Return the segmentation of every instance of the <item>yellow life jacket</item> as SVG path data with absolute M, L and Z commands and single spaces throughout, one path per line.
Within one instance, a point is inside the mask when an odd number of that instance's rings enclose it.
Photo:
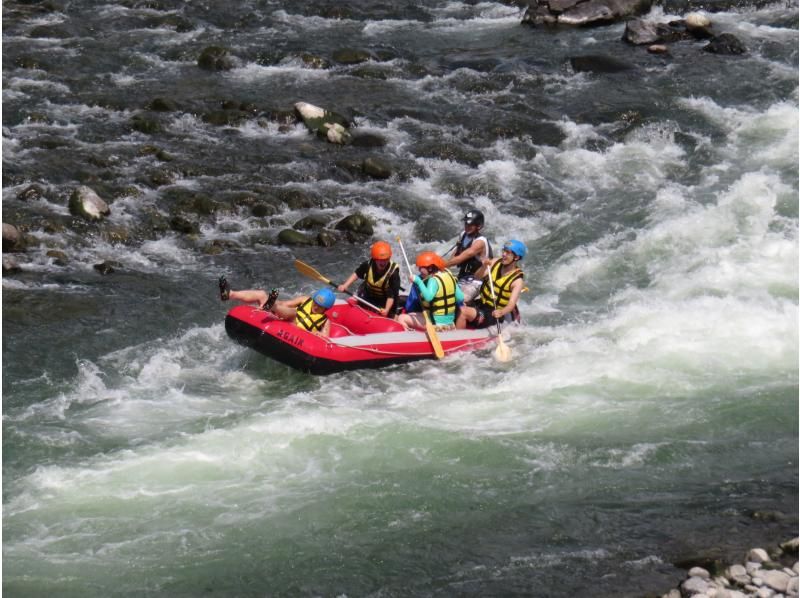
M 297 308 L 296 313 L 295 324 L 300 328 L 304 330 L 321 332 L 325 325 L 328 319 L 326 314 L 318 314 L 311 311 L 313 304 L 313 299 L 310 297 Z
M 432 315 L 445 315 L 454 314 L 456 310 L 456 298 L 455 294 L 458 284 L 456 279 L 449 270 L 444 270 L 432 276 L 438 281 L 438 288 L 436 294 L 430 303 L 423 300 L 421 302 L 424 309 L 428 309 Z
M 374 262 L 370 259 L 370 263 L 364 283 L 366 292 L 373 297 L 383 299 L 389 296 L 389 282 L 394 272 L 398 270 L 399 266 L 394 262 L 390 262 L 382 276 L 375 278 L 375 267 Z
M 507 305 L 511 296 L 511 286 L 514 281 L 523 278 L 523 271 L 517 267 L 507 274 L 503 276 L 500 275 L 500 270 L 502 266 L 501 260 L 498 260 L 492 267 L 489 274 L 492 278 L 496 299 L 496 309 L 501 309 Z M 492 298 L 491 288 L 487 277 L 483 283 L 480 290 L 480 302 L 490 307 L 494 307 L 494 302 Z

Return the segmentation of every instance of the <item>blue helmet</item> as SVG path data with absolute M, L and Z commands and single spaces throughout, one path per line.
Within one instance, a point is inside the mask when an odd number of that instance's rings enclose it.
M 519 259 L 523 259 L 526 255 L 527 251 L 526 245 L 522 242 L 518 240 L 510 240 L 504 244 L 503 248 L 510 251 L 516 255 Z
M 313 294 L 312 298 L 315 303 L 321 307 L 328 309 L 333 306 L 336 300 L 335 294 L 329 288 L 323 288 L 318 290 Z

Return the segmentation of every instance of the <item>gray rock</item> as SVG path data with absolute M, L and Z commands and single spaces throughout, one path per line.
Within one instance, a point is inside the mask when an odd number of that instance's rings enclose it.
M 770 560 L 766 550 L 759 548 L 754 548 L 749 551 L 747 556 L 746 561 L 759 564 Z
M 701 567 L 694 567 L 688 571 L 688 575 L 691 577 L 697 577 L 701 579 L 708 580 L 710 579 L 710 573 L 705 569 Z
M 713 37 L 714 35 L 711 30 L 711 21 L 705 16 L 699 13 L 690 13 L 685 16 L 684 22 L 687 30 L 693 37 L 700 39 L 708 39 Z
M 787 585 L 786 591 L 787 595 L 793 596 L 797 596 L 798 592 L 799 584 L 798 576 L 796 575 L 791 576 Z
M 788 553 L 793 553 L 798 554 L 798 547 L 800 544 L 800 538 L 795 538 L 781 543 L 780 548 L 784 551 Z
M 108 260 L 101 263 L 93 265 L 93 268 L 102 275 L 107 275 L 111 274 L 115 272 L 115 267 L 121 267 L 121 263 L 112 260 Z
M 522 20 L 524 24 L 534 25 L 555 23 L 576 26 L 596 25 L 615 22 L 634 16 L 644 14 L 650 10 L 653 0 L 531 0 Z
M 7 223 L 3 223 L 2 228 L 2 252 L 5 253 L 15 251 L 19 251 L 22 246 L 23 238 L 19 230 L 13 225 Z
M 32 184 L 24 189 L 17 193 L 16 198 L 22 201 L 34 201 L 39 200 L 43 198 L 45 193 L 44 188 L 40 185 L 36 184 Z
M 747 49 L 741 41 L 731 33 L 724 33 L 712 39 L 710 43 L 703 48 L 704 51 L 723 55 L 737 55 L 746 53 Z
M 661 40 L 657 28 L 657 24 L 653 22 L 641 19 L 637 19 L 627 22 L 623 36 L 623 40 L 634 45 L 642 45 L 653 44 Z
M 64 252 L 57 250 L 49 250 L 46 252 L 46 256 L 52 258 L 54 264 L 62 267 L 67 265 L 69 260 Z
M 74 190 L 69 199 L 69 210 L 72 215 L 79 216 L 90 221 L 96 221 L 101 220 L 110 214 L 110 209 L 106 202 L 101 199 L 94 190 L 87 186 L 80 186 Z
M 209 46 L 204 49 L 198 58 L 197 64 L 202 69 L 212 71 L 224 71 L 234 69 L 236 62 L 227 48 L 216 46 Z
M 2 269 L 3 275 L 8 274 L 12 274 L 21 272 L 22 270 L 14 258 L 10 256 L 4 255 L 2 261 Z
M 709 588 L 707 581 L 699 577 L 690 577 L 681 584 L 681 589 L 683 594 L 689 596 L 705 593 Z
M 786 592 L 791 578 L 789 575 L 782 571 L 765 571 L 760 576 L 764 581 L 766 585 L 775 590 L 782 593 Z
M 342 144 L 350 143 L 351 136 L 348 130 L 350 123 L 346 118 L 339 114 L 305 102 L 296 102 L 294 107 L 299 116 L 309 130 L 326 139 L 331 143 Z

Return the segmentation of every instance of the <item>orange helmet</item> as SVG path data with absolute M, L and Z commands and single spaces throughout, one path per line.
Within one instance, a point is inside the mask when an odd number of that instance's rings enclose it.
M 441 256 L 433 252 L 428 251 L 418 254 L 416 261 L 416 266 L 419 268 L 429 268 L 434 265 L 439 270 L 444 270 L 446 267 L 445 263 Z
M 371 248 L 371 258 L 376 259 L 383 260 L 390 259 L 392 255 L 392 251 L 391 247 L 388 242 L 382 241 L 378 241 L 373 244 Z

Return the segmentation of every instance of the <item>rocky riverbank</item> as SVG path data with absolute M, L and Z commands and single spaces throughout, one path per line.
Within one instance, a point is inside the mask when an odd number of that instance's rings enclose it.
M 742 598 L 746 597 L 769 598 L 778 598 L 798 596 L 798 538 L 794 538 L 769 551 L 761 548 L 752 548 L 745 556 L 742 562 L 719 568 L 695 566 L 690 569 L 686 579 L 681 582 L 678 587 L 662 595 L 661 598 Z

